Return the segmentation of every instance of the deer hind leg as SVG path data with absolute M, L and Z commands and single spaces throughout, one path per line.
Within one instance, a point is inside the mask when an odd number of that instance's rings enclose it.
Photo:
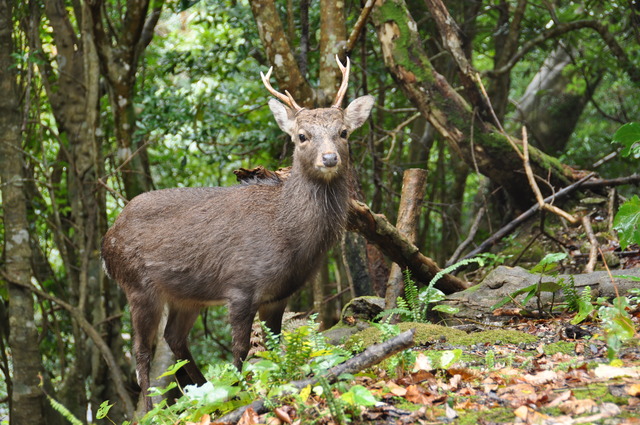
M 202 385 L 207 381 L 206 380 L 196 364 L 192 355 L 188 347 L 188 335 L 193 325 L 199 314 L 199 308 L 187 309 L 180 309 L 170 306 L 168 319 L 164 334 L 164 338 L 173 352 L 177 360 L 188 360 L 188 363 L 181 368 L 176 373 L 176 378 L 183 389 L 185 385 L 195 384 Z
M 153 354 L 153 348 L 157 331 L 162 315 L 163 305 L 155 300 L 153 296 L 139 296 L 132 295 L 129 300 L 131 312 L 131 318 L 134 335 L 134 347 L 136 362 L 136 372 L 138 381 L 147 411 L 151 410 L 152 406 L 152 399 L 148 396 L 148 392 L 150 381 L 149 376 L 151 361 Z
M 265 322 L 266 326 L 276 335 L 280 334 L 282 325 L 282 319 L 287 303 L 287 299 L 279 301 L 261 305 L 259 308 L 259 316 L 260 320 Z

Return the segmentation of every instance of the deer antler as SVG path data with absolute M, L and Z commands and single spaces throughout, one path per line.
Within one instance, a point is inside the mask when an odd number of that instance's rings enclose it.
M 336 60 L 341 71 L 343 76 L 341 85 L 336 95 L 336 97 L 332 107 L 337 108 L 341 108 L 342 102 L 347 90 L 348 84 L 349 75 L 350 67 L 350 61 L 348 55 L 346 58 L 346 67 L 342 64 L 337 54 L 336 56 Z
M 296 113 L 303 109 L 304 109 L 297 104 L 289 92 L 285 89 L 285 95 L 275 90 L 270 84 L 269 79 L 273 69 L 271 66 L 266 76 L 261 72 L 260 73 L 263 82 L 268 91 L 274 96 L 282 101 L 295 111 Z

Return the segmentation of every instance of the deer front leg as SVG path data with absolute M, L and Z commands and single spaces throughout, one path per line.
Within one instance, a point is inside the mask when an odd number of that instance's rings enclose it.
M 229 319 L 232 329 L 232 350 L 234 365 L 241 371 L 243 362 L 246 358 L 250 348 L 250 339 L 253 321 L 257 311 L 257 306 L 255 306 L 245 299 L 233 300 L 229 303 Z

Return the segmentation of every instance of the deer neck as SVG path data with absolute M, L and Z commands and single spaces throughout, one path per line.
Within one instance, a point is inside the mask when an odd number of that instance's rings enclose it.
M 280 210 L 280 217 L 283 230 L 296 233 L 302 231 L 309 232 L 311 240 L 322 241 L 329 245 L 335 242 L 343 232 L 346 224 L 349 197 L 348 170 L 344 170 L 330 181 L 312 179 L 294 165 L 290 176 L 283 184 Z

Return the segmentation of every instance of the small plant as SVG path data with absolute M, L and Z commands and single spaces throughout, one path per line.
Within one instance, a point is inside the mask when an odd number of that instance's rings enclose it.
M 623 342 L 632 339 L 636 333 L 634 324 L 627 310 L 629 303 L 627 298 L 621 296 L 615 298 L 612 304 L 600 307 L 598 311 L 598 316 L 601 321 L 601 325 L 604 331 L 607 345 L 607 355 L 609 360 L 612 361 L 616 358 Z
M 575 285 L 575 280 L 573 276 L 570 276 L 567 283 L 564 279 L 560 279 L 558 282 L 562 289 L 564 296 L 565 305 L 567 310 L 577 313 L 575 317 L 571 320 L 571 324 L 575 325 L 585 320 L 594 310 L 593 300 L 591 294 L 591 289 L 589 285 L 582 289 L 582 293 L 579 295 Z
M 640 244 L 640 199 L 636 194 L 633 197 L 620 206 L 619 210 L 614 219 L 614 227 L 618 232 L 621 250 L 624 250 L 629 244 Z M 624 146 L 621 152 L 622 157 L 640 158 L 640 122 L 632 122 L 624 125 L 617 130 L 613 137 L 613 142 L 621 144 Z
M 255 363 L 245 363 L 245 369 L 240 373 L 231 363 L 217 363 L 210 366 L 207 375 L 210 381 L 202 386 L 189 385 L 182 389 L 183 395 L 171 406 L 164 400 L 158 404 L 139 421 L 139 425 L 156 424 L 167 425 L 196 421 L 205 414 L 223 415 L 260 398 L 264 399 L 267 406 L 274 408 L 278 407 L 283 395 L 287 393 L 286 400 L 293 400 L 299 405 L 298 411 L 307 411 L 310 388 L 297 391 L 289 382 L 311 375 L 322 376 L 330 368 L 345 360 L 349 355 L 346 351 L 328 344 L 323 335 L 318 332 L 318 326 L 313 315 L 306 324 L 290 332 L 283 332 L 282 339 L 263 326 L 267 350 L 255 355 L 261 359 Z M 318 385 L 316 389 L 326 386 L 320 393 L 330 408 L 335 421 L 344 425 L 350 421 L 350 412 L 357 413 L 358 409 L 349 407 L 355 404 L 360 406 L 374 398 L 366 389 L 362 390 L 353 387 L 338 397 L 334 397 L 334 391 L 340 387 L 340 382 L 331 385 L 325 380 L 325 385 Z M 168 387 L 160 389 L 154 388 L 150 395 L 158 395 L 166 393 L 170 389 L 175 388 L 177 384 L 171 383 Z M 165 375 L 174 374 L 185 363 L 179 363 L 168 370 Z M 104 403 L 104 418 L 110 406 Z
M 557 276 L 555 270 L 561 261 L 568 256 L 564 253 L 553 253 L 547 255 L 535 266 L 530 271 L 530 273 L 539 273 L 541 276 L 538 282 L 513 292 L 491 307 L 494 310 L 503 306 L 510 302 L 514 302 L 524 309 L 527 304 L 534 296 L 537 298 L 538 310 L 542 311 L 541 293 L 548 292 L 554 294 L 562 288 L 561 284 L 554 282 L 543 282 L 543 276 Z M 521 294 L 526 294 L 525 298 L 520 303 L 515 299 Z
M 473 258 L 460 261 L 446 268 L 439 271 L 431 280 L 427 286 L 419 290 L 408 269 L 404 270 L 405 298 L 397 297 L 397 303 L 398 307 L 386 310 L 379 314 L 376 318 L 376 320 L 386 316 L 388 321 L 393 315 L 397 314 L 406 320 L 422 323 L 428 323 L 427 315 L 430 305 L 442 301 L 445 297 L 443 292 L 434 287 L 435 283 L 445 275 L 460 267 L 473 263 L 484 264 L 482 258 Z M 432 310 L 451 314 L 455 314 L 459 309 L 453 307 L 442 305 L 435 305 Z

